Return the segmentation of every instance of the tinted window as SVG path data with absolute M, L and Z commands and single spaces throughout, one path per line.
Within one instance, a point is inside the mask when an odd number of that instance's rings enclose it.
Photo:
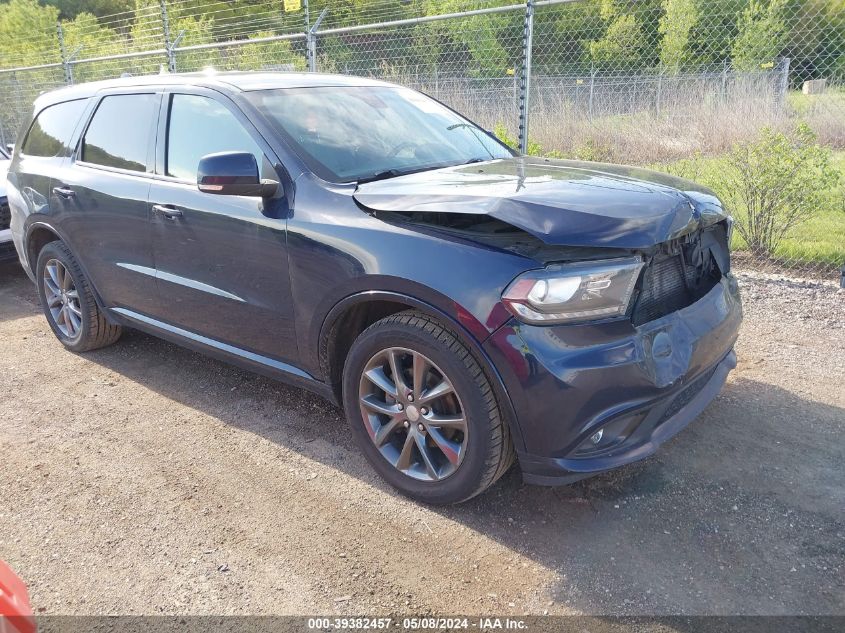
M 90 163 L 136 171 L 146 171 L 153 117 L 157 114 L 158 96 L 153 94 L 107 96 L 103 99 L 97 109 L 83 141 L 82 160 Z
M 31 156 L 52 157 L 68 154 L 70 140 L 75 127 L 86 105 L 86 99 L 81 99 L 57 104 L 44 109 L 35 119 L 21 148 L 23 154 Z
M 212 153 L 231 151 L 249 152 L 255 154 L 258 166 L 262 166 L 263 154 L 257 144 L 233 114 L 226 107 L 214 100 L 203 96 L 177 94 L 172 96 L 171 109 L 168 129 L 166 175 L 193 181 L 196 180 L 198 163 L 203 156 Z

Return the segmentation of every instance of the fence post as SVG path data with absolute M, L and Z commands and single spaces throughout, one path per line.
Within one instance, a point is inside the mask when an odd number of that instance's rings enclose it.
M 68 56 L 64 40 L 61 22 L 57 22 L 57 35 L 60 52 L 60 56 L 64 72 L 64 77 L 66 84 L 71 85 L 73 84 L 72 65 Z
M 311 37 L 310 32 L 310 17 L 309 0 L 303 0 L 304 16 L 304 31 L 306 39 L 305 44 L 305 50 L 306 62 L 310 71 L 312 65 L 311 60 L 311 48 L 310 41 Z
M 528 144 L 529 112 L 530 100 L 530 81 L 532 69 L 532 59 L 534 12 L 534 0 L 527 0 L 525 13 L 522 43 L 522 64 L 520 80 L 519 107 L 519 151 L 523 154 L 527 154 Z
M 317 52 L 316 47 L 317 31 L 328 11 L 328 7 L 325 7 L 321 12 L 314 24 L 307 30 L 306 35 L 307 57 L 309 68 L 309 72 L 317 72 Z
M 728 72 L 729 60 L 726 58 L 723 62 L 723 68 L 721 80 L 721 87 L 722 99 L 723 103 L 727 103 L 727 84 Z
M 594 89 L 595 77 L 595 67 L 593 63 L 591 63 L 590 80 L 589 92 L 588 113 L 589 118 L 592 122 L 593 116 Z
M 170 27 L 169 22 L 166 4 L 166 0 L 159 0 L 160 2 L 161 13 L 163 32 L 164 44 L 168 61 L 168 71 L 172 73 L 176 73 L 176 58 L 175 51 L 172 44 L 171 39 Z

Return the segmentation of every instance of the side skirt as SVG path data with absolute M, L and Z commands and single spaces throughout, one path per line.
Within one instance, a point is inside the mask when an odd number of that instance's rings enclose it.
M 303 388 L 328 400 L 333 404 L 340 406 L 329 386 L 318 380 L 308 373 L 292 365 L 227 344 L 163 322 L 125 308 L 109 308 L 108 312 L 112 314 L 118 322 L 190 349 L 293 386 Z

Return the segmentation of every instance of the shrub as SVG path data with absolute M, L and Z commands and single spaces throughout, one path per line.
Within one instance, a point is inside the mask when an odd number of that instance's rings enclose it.
M 743 238 L 749 249 L 762 254 L 771 255 L 788 232 L 815 215 L 823 208 L 827 194 L 839 182 L 839 174 L 832 165 L 830 150 L 818 144 L 815 133 L 802 122 L 791 136 L 765 127 L 756 141 L 735 146 L 729 155 L 725 169 L 715 177 L 714 188 L 722 195 L 735 217 L 737 231 Z
M 672 163 L 652 165 L 652 168 L 658 171 L 662 171 L 676 177 L 686 179 L 694 182 L 698 182 L 704 179 L 703 169 L 704 163 L 702 156 L 700 152 L 695 152 L 691 158 L 681 159 Z
M 586 139 L 584 143 L 575 148 L 574 153 L 574 157 L 579 160 L 597 162 L 611 162 L 613 154 L 612 149 L 609 145 L 602 143 L 591 137 Z
M 518 139 L 510 136 L 505 125 L 499 121 L 494 127 L 493 132 L 496 137 L 514 150 L 519 150 L 519 144 Z M 532 156 L 540 156 L 543 154 L 543 150 L 540 144 L 529 138 L 527 145 L 527 150 L 526 154 Z

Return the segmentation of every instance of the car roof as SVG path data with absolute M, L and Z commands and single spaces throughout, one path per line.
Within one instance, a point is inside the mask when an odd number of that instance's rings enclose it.
M 59 102 L 93 96 L 102 90 L 118 88 L 131 88 L 149 86 L 188 86 L 216 88 L 234 92 L 283 88 L 340 86 L 396 86 L 393 84 L 373 79 L 336 74 L 275 72 L 227 72 L 205 71 L 200 72 L 134 76 L 78 84 L 43 93 L 36 100 L 36 110 Z

